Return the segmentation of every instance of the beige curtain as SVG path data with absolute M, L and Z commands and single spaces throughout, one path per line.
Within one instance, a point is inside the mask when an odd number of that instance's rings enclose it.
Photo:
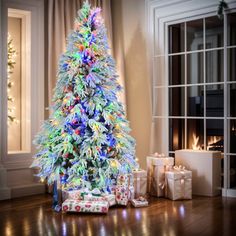
M 56 77 L 59 57 L 64 52 L 66 45 L 66 38 L 68 34 L 73 28 L 73 23 L 78 10 L 80 9 L 83 3 L 83 0 L 46 0 L 45 6 L 46 16 L 47 18 L 45 27 L 46 29 L 46 46 L 47 44 L 46 53 L 45 63 L 46 69 L 46 76 L 45 74 L 46 82 L 45 90 L 46 89 L 45 107 L 51 106 L 50 105 L 53 94 L 53 90 L 55 86 L 56 82 Z M 91 0 L 89 1 L 92 6 L 101 7 L 103 16 L 107 30 L 109 43 L 109 44 L 112 49 L 112 34 L 111 11 L 110 0 Z M 48 116 L 48 108 L 45 115 Z

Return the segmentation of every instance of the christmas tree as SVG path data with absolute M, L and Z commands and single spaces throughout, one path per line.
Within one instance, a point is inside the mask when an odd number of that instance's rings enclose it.
M 56 180 L 60 176 L 61 183 L 65 189 L 72 189 L 87 188 L 91 190 L 97 188 L 102 191 L 109 191 L 109 186 L 116 184 L 116 178 L 118 174 L 122 174 L 129 173 L 138 166 L 135 160 L 135 141 L 129 134 L 130 130 L 128 121 L 126 120 L 123 106 L 118 100 L 117 93 L 122 89 L 117 80 L 118 77 L 116 72 L 115 63 L 108 51 L 109 50 L 106 32 L 103 21 L 100 16 L 100 8 L 91 9 L 89 3 L 85 2 L 82 8 L 79 12 L 74 24 L 74 29 L 67 39 L 67 47 L 65 53 L 60 57 L 57 81 L 53 98 L 52 113 L 47 121 L 45 121 L 40 133 L 35 137 L 35 143 L 39 149 L 38 153 L 34 157 L 33 167 L 39 167 L 39 176 L 43 179 L 47 178 L 49 184 Z

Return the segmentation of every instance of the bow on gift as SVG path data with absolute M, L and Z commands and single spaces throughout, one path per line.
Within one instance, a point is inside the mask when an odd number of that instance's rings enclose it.
M 153 154 L 151 155 L 157 157 L 163 157 L 161 158 L 166 157 L 163 153 L 161 154 L 160 154 L 157 152 L 156 152 Z
M 185 166 L 178 165 L 180 166 L 174 166 L 173 169 L 177 171 L 185 171 Z

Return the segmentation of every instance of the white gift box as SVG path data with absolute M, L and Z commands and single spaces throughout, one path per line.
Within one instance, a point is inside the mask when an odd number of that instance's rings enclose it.
M 184 165 L 188 169 L 192 170 L 193 179 L 192 186 L 192 190 L 194 195 L 210 196 L 215 196 L 221 194 L 221 152 L 219 151 L 192 150 L 191 150 L 176 150 L 175 153 L 175 157 L 176 165 Z
M 153 196 L 161 197 L 165 196 L 165 172 L 173 168 L 174 162 L 174 158 L 170 157 L 151 156 L 147 156 L 147 189 L 149 194 Z
M 165 172 L 166 182 L 166 197 L 173 200 L 188 199 L 192 199 L 192 171 L 187 170 L 183 169 L 173 169 L 173 170 Z
M 145 199 L 133 199 L 132 201 L 131 199 L 131 204 L 135 207 L 143 207 L 148 206 L 148 201 Z

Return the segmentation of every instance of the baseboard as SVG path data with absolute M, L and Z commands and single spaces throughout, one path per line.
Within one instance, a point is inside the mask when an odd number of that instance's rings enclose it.
M 11 196 L 11 192 L 9 188 L 0 188 L 0 200 L 3 200 L 10 199 Z
M 45 193 L 45 185 L 41 183 L 33 183 L 35 184 L 30 184 L 18 186 L 14 186 L 10 188 L 11 190 L 11 198 L 16 198 L 20 197 L 33 195 Z
M 236 198 L 236 189 L 223 189 L 222 192 L 222 196 L 225 197 L 231 197 Z

